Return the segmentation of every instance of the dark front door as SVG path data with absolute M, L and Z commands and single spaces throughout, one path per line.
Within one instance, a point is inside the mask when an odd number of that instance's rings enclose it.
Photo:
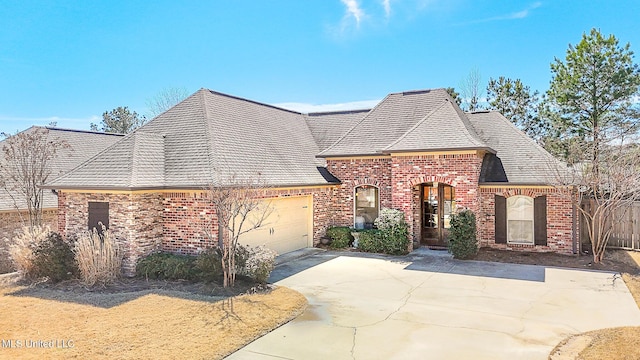
M 443 247 L 447 247 L 447 242 L 448 230 L 450 226 L 450 218 L 455 208 L 455 188 L 446 184 L 440 183 L 427 183 L 421 185 L 422 223 L 422 243 L 430 247 L 438 248 Z

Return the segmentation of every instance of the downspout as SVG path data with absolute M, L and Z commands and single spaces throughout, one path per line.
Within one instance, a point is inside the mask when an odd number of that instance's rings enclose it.
M 578 247 L 577 220 L 577 201 L 573 202 L 572 200 L 572 250 L 574 255 L 580 253 L 577 248 Z M 575 192 L 575 188 L 571 191 Z

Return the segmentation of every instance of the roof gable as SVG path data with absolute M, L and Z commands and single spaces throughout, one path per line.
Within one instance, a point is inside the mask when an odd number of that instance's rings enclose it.
M 434 89 L 390 94 L 332 145 L 320 153 L 319 157 L 370 155 L 377 155 L 383 152 L 434 149 L 454 149 L 487 148 L 486 144 L 477 136 L 465 115 L 453 101 L 444 89 Z

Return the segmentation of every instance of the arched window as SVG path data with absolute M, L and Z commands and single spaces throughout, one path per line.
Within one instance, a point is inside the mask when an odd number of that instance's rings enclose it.
M 534 199 L 530 197 L 518 195 L 519 196 L 512 196 L 506 199 L 507 207 L 507 242 L 520 243 L 534 244 Z
M 371 229 L 374 225 L 374 220 L 378 217 L 379 209 L 379 192 L 377 187 L 370 185 L 362 185 L 355 188 L 354 207 L 355 211 L 354 222 L 354 227 L 357 229 Z

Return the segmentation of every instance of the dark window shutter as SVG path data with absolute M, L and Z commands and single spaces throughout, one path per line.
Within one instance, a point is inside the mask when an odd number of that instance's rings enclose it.
M 102 227 L 98 224 L 101 223 L 108 229 L 109 227 L 109 202 L 89 202 L 88 211 L 88 227 L 91 232 L 95 228 L 97 229 L 98 233 L 102 233 Z
M 507 243 L 507 219 L 506 198 L 503 196 L 495 195 L 495 243 Z
M 547 245 L 547 205 L 546 196 L 539 196 L 534 199 L 534 237 L 535 245 Z

